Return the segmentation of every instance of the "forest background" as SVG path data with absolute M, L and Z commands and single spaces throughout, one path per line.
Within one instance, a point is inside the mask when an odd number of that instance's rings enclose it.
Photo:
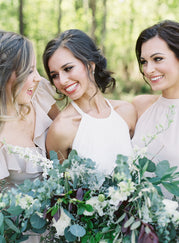
M 47 42 L 66 29 L 77 28 L 82 30 L 92 37 L 97 45 L 102 51 L 108 61 L 108 69 L 114 72 L 114 76 L 117 82 L 116 88 L 114 92 L 108 96 L 109 98 L 131 100 L 133 96 L 142 93 L 151 93 L 150 87 L 144 82 L 140 73 L 139 73 L 137 61 L 135 55 L 135 42 L 140 32 L 145 28 L 162 20 L 167 19 L 179 21 L 179 0 L 91 0 L 0 0 L 0 29 L 20 33 L 28 37 L 33 42 L 37 58 L 37 67 L 40 74 L 47 78 L 43 66 L 42 55 Z

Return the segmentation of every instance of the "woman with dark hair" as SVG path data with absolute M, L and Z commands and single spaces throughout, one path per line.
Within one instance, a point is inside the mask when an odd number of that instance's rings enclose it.
M 133 139 L 133 143 L 143 147 L 150 140 L 154 140 L 148 145 L 148 156 L 157 162 L 164 160 L 168 160 L 172 166 L 179 166 L 179 155 L 178 151 L 179 145 L 179 73 L 179 23 L 174 21 L 165 20 L 142 31 L 137 40 L 136 47 L 136 54 L 140 70 L 145 80 L 151 87 L 153 91 L 159 91 L 162 95 L 142 95 L 135 97 L 133 102 L 138 112 L 138 120 Z M 145 136 L 145 140 L 141 138 Z M 156 134 L 159 134 L 153 137 L 151 137 Z
M 50 41 L 47 45 L 43 55 L 44 66 L 51 82 L 62 94 L 72 100 L 70 104 L 60 113 L 51 126 L 47 135 L 46 146 L 48 151 L 53 150 L 57 152 L 61 162 L 67 157 L 71 149 L 75 149 L 81 157 L 90 158 L 96 162 L 99 169 L 103 170 L 107 173 L 111 173 L 115 165 L 116 155 L 118 154 L 131 155 L 132 151 L 130 136 L 132 137 L 136 121 L 136 112 L 132 104 L 124 101 L 114 100 L 108 100 L 104 98 L 102 94 L 110 86 L 114 87 L 115 83 L 115 79 L 111 77 L 111 72 L 106 70 L 107 63 L 105 58 L 97 48 L 91 38 L 83 32 L 77 29 L 71 29 L 64 32 L 58 37 Z

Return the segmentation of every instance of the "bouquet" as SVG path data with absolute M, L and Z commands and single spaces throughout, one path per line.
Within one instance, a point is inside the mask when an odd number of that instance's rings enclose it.
M 170 168 L 168 161 L 162 161 L 156 165 L 150 160 L 145 157 L 144 151 L 135 150 L 135 154 L 132 159 L 122 155 L 118 155 L 116 161 L 116 167 L 111 175 L 105 175 L 97 170 L 95 162 L 90 159 L 86 159 L 79 157 L 76 151 L 72 150 L 67 159 L 60 165 L 56 152 L 51 151 L 50 156 L 50 160 L 44 158 L 38 154 L 34 155 L 30 150 L 7 145 L 11 153 L 16 153 L 25 159 L 33 161 L 34 164 L 42 166 L 43 170 L 43 179 L 37 179 L 33 181 L 26 180 L 23 184 L 11 189 L 4 186 L 0 194 L 0 242 L 20 242 L 26 240 L 31 232 L 35 232 L 41 235 L 42 242 L 55 242 L 108 243 L 120 242 L 123 243 L 153 243 L 157 242 L 166 243 L 178 242 L 179 218 L 178 204 L 176 199 L 179 195 L 179 182 L 177 179 L 179 175 L 176 171 L 176 167 Z M 161 184 L 175 196 L 173 200 L 164 199 L 160 186 Z M 150 177 L 146 177 L 146 171 L 155 173 L 155 176 Z

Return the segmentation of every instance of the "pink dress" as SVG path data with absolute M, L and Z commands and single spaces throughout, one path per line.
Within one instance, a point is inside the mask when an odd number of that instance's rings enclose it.
M 47 114 L 51 108 L 52 105 L 56 102 L 53 97 L 55 92 L 50 84 L 47 80 L 43 79 L 39 84 L 32 98 L 32 103 L 36 113 L 36 123 L 34 137 L 34 143 L 37 147 L 31 147 L 32 151 L 37 151 L 41 154 L 46 157 L 45 140 L 47 131 L 52 122 L 51 118 Z M 7 149 L 4 144 L 0 149 L 0 179 L 6 179 L 10 184 L 10 186 L 14 186 L 16 184 L 21 184 L 26 179 L 34 180 L 36 178 L 41 176 L 42 169 L 39 167 L 34 167 L 31 162 L 27 162 L 22 159 L 20 159 L 17 155 L 13 154 L 8 154 Z M 30 236 L 26 243 L 40 243 L 40 236 Z
M 153 104 L 142 114 L 137 123 L 134 136 L 132 140 L 133 145 L 137 145 L 142 148 L 145 144 L 142 137 L 144 137 L 148 140 L 147 136 L 156 134 L 157 130 L 156 125 L 160 130 L 160 125 L 164 126 L 164 131 L 157 135 L 155 139 L 147 146 L 147 157 L 157 163 L 163 160 L 168 160 L 171 166 L 177 166 L 179 172 L 179 112 L 179 99 L 168 99 L 160 96 L 158 100 Z M 169 115 L 169 119 L 173 121 L 167 129 L 168 122 L 167 115 Z M 172 105 L 174 113 L 172 114 L 170 113 Z M 166 197 L 170 197 L 168 193 L 169 192 L 165 192 Z

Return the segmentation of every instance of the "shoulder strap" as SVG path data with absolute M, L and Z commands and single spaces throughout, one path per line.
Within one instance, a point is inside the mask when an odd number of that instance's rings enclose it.
M 105 98 L 105 100 L 111 109 L 112 110 L 113 110 L 113 106 L 111 104 L 108 99 Z
M 73 106 L 78 112 L 82 117 L 84 114 L 85 114 L 74 101 L 71 101 L 71 103 Z

